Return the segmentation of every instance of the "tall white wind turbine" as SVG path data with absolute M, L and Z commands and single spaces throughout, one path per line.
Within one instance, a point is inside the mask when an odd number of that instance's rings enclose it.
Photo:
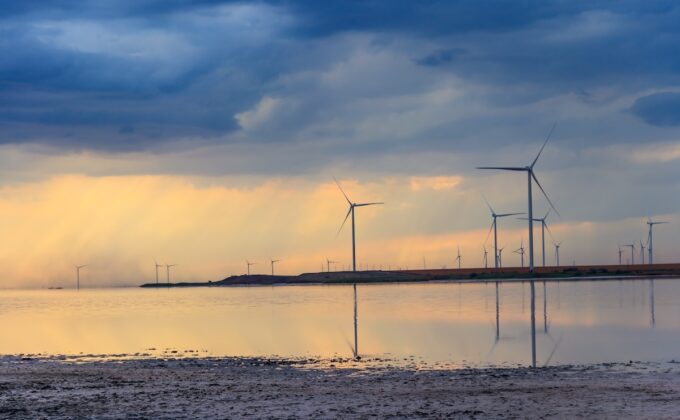
M 555 126 L 554 124 L 547 137 L 535 158 L 530 165 L 522 167 L 479 167 L 476 169 L 489 170 L 499 170 L 521 172 L 527 172 L 528 188 L 528 224 L 529 246 L 529 268 L 530 272 L 534 272 L 534 252 L 533 229 L 533 213 L 532 190 L 532 183 L 535 182 L 545 197 L 552 209 L 559 215 L 559 212 L 556 210 L 547 194 L 541 185 L 536 176 L 534 171 L 534 167 L 541 155 L 554 130 Z
M 83 265 L 78 265 L 74 266 L 76 270 L 77 289 L 78 290 L 79 290 L 80 278 L 80 269 L 81 269 L 88 266 L 87 264 Z
M 670 222 L 662 221 L 653 221 L 650 219 L 648 219 L 647 223 L 649 227 L 648 240 L 648 247 L 649 259 L 648 257 L 649 264 L 653 264 L 653 226 L 655 225 L 662 224 L 666 224 Z
M 349 209 L 347 214 L 343 222 L 338 231 L 338 235 L 340 233 L 350 215 L 351 215 L 352 231 L 352 270 L 356 272 L 356 251 L 355 228 L 355 208 L 376 205 L 381 205 L 385 203 L 381 202 L 355 203 L 351 201 L 345 192 L 342 188 L 339 182 L 335 179 L 336 184 L 342 193 L 346 200 L 349 205 Z
M 492 224 L 487 235 L 485 242 L 486 243 L 490 234 L 493 230 L 494 240 L 494 254 L 495 268 L 499 268 L 498 253 L 497 238 L 498 240 L 497 229 L 497 219 L 500 218 L 518 215 L 525 214 L 523 213 L 511 213 L 497 214 L 491 206 L 486 198 L 487 197 L 482 196 L 490 211 L 492 218 Z

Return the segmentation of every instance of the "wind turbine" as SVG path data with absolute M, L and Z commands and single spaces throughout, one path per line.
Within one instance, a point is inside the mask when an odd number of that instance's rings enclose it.
M 632 244 L 627 244 L 623 246 L 628 247 L 632 248 L 631 249 L 631 265 L 635 265 L 634 258 L 635 245 L 634 243 Z
M 327 268 L 327 272 L 331 273 L 330 272 L 330 266 L 331 264 L 335 264 L 338 262 L 336 261 L 332 261 L 327 258 L 326 257 Z
M 79 290 L 80 276 L 80 269 L 89 266 L 86 264 L 77 266 L 79 265 L 74 266 L 76 270 L 77 289 L 78 290 Z
M 458 264 L 458 268 L 459 270 L 461 269 L 461 265 L 462 257 L 460 253 L 460 249 L 458 245 L 458 248 L 456 260 Z
M 483 247 L 484 254 L 483 255 L 483 262 L 485 269 L 488 268 L 488 252 L 486 249 L 485 244 Z
M 494 210 L 486 199 L 483 194 L 482 196 L 490 211 L 493 221 L 486 238 L 485 243 L 487 242 L 488 238 L 492 230 L 494 234 L 494 240 L 495 268 L 499 267 L 498 255 L 497 238 L 497 219 L 500 218 L 523 214 L 525 213 L 514 213 L 496 214 Z
M 562 243 L 561 241 L 559 242 L 554 242 L 553 240 L 553 244 L 555 248 L 556 266 L 560 267 L 559 250 Z
M 619 261 L 619 265 L 622 265 L 622 254 L 623 252 L 620 245 L 618 248 L 618 255 Z
M 156 284 L 158 285 L 159 283 L 158 267 L 162 267 L 162 265 L 158 264 L 156 260 L 154 260 L 155 266 Z
M 247 268 L 247 274 L 249 277 L 250 273 L 250 267 L 257 264 L 258 263 L 252 263 L 248 260 L 246 258 L 245 262 L 246 260 Z
M 356 261 L 355 220 L 355 208 L 376 205 L 381 205 L 385 203 L 381 202 L 357 203 L 352 202 L 342 188 L 339 182 L 334 178 L 336 183 L 346 200 L 349 205 L 349 209 L 347 214 L 339 230 L 338 229 L 338 234 L 340 233 L 350 215 L 352 220 L 352 270 L 356 272 Z
M 545 257 L 546 259 L 545 248 L 545 234 L 546 228 L 550 234 L 550 231 L 547 225 L 546 220 L 548 216 L 552 209 L 549 209 L 543 218 L 534 218 L 533 221 L 541 223 L 542 253 L 542 266 L 545 268 L 546 264 Z M 527 218 L 519 218 L 522 220 L 527 220 Z
M 498 170 L 522 172 L 527 172 L 528 188 L 528 217 L 529 251 L 529 268 L 530 272 L 534 272 L 534 255 L 533 232 L 533 213 L 532 190 L 532 178 L 535 182 L 554 211 L 559 215 L 559 212 L 556 210 L 548 196 L 538 180 L 534 172 L 534 167 L 541 155 L 554 130 L 555 125 L 553 125 L 546 139 L 533 162 L 529 166 L 519 167 L 479 167 L 476 169 L 489 170 Z
M 661 224 L 665 224 L 670 223 L 665 221 L 660 221 L 656 222 L 651 220 L 652 219 L 648 219 L 647 223 L 649 227 L 648 240 L 648 242 L 649 264 L 653 264 L 653 226 L 656 225 Z
M 640 245 L 640 248 L 641 264 L 645 265 L 645 247 L 642 241 L 642 240 L 639 241 Z
M 522 239 L 520 248 L 512 252 L 519 254 L 521 258 L 521 266 L 523 269 L 524 265 L 524 258 L 525 250 L 523 246 L 523 239 Z
M 271 272 L 272 274 L 270 275 L 274 276 L 274 269 L 275 263 L 282 261 L 280 260 L 271 260 L 270 258 L 271 268 Z
M 498 263 L 500 268 L 502 268 L 502 251 L 504 250 L 505 246 L 498 250 Z
M 166 280 L 169 287 L 170 281 L 170 268 L 171 268 L 177 265 L 175 264 L 165 264 L 166 270 Z

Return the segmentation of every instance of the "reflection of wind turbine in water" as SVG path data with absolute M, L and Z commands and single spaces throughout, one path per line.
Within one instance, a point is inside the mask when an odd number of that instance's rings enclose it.
M 335 182 L 349 205 L 349 210 L 338 232 L 338 236 L 351 214 L 352 232 L 352 271 L 356 273 L 356 250 L 355 227 L 355 208 L 360 207 L 385 204 L 381 202 L 357 203 L 352 202 L 339 183 L 336 178 Z M 354 305 L 354 358 L 359 360 L 358 345 L 358 341 L 357 320 L 358 316 L 357 305 L 357 290 L 356 283 L 353 283 Z
M 74 266 L 76 270 L 77 289 L 78 290 L 79 290 L 80 278 L 80 269 L 87 267 L 87 264 L 83 265 L 79 265 Z
M 529 246 L 529 268 L 530 272 L 534 272 L 534 253 L 533 230 L 533 223 L 534 219 L 533 215 L 532 186 L 534 180 L 550 205 L 551 208 L 559 215 L 557 211 L 538 180 L 534 172 L 534 167 L 543 151 L 555 127 L 554 124 L 536 157 L 530 165 L 522 167 L 479 167 L 476 169 L 501 170 L 506 171 L 525 172 L 527 173 L 528 185 L 528 224 Z
M 650 290 L 650 302 L 651 322 L 651 326 L 655 328 L 655 306 L 654 285 L 654 280 L 650 280 L 649 282 Z

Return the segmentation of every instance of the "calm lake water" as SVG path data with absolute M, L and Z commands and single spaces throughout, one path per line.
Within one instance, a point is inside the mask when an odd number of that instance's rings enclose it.
M 276 287 L 145 289 L 138 288 L 83 290 L 0 291 L 0 353 L 97 354 L 160 352 L 166 349 L 197 350 L 203 355 L 228 356 L 351 356 L 354 337 L 352 286 L 280 286 Z M 456 365 L 531 364 L 531 303 L 529 282 L 498 284 L 498 301 L 495 282 L 479 284 L 436 283 L 425 284 L 358 285 L 358 338 L 360 355 L 381 356 L 402 360 L 410 356 L 429 363 L 442 362 Z M 544 297 L 543 282 L 535 282 L 536 357 L 538 365 L 638 360 L 645 361 L 666 361 L 680 358 L 680 279 L 547 283 Z

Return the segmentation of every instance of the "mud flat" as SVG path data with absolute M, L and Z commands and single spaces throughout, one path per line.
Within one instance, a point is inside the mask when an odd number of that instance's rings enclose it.
M 680 412 L 680 363 L 638 363 L 551 367 L 534 369 L 519 367 L 493 368 L 457 368 L 441 365 L 429 366 L 407 362 L 394 363 L 384 360 L 361 362 L 337 359 L 194 358 L 181 356 L 177 358 L 145 357 L 97 358 L 36 357 L 23 355 L 0 357 L 0 418 L 230 418 L 246 416 L 261 418 L 366 418 L 370 417 L 495 418 L 581 417 L 614 418 L 676 418 Z

